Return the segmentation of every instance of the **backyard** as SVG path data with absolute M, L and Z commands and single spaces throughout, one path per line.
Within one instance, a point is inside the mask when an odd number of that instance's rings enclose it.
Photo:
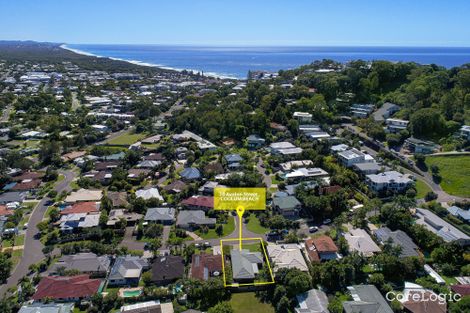
M 235 226 L 234 219 L 231 215 L 228 219 L 228 220 L 227 224 L 220 224 L 223 225 L 223 232 L 222 236 L 219 236 L 216 232 L 216 228 L 210 229 L 209 229 L 207 233 L 200 232 L 202 231 L 198 229 L 195 233 L 202 238 L 206 240 L 209 239 L 215 239 L 227 236 L 231 234 L 235 229 Z
M 260 222 L 259 218 L 254 214 L 251 214 L 249 218 L 249 220 L 247 224 L 247 229 L 252 232 L 258 234 L 264 234 L 269 231 L 269 228 L 267 228 L 261 225 Z
M 144 139 L 147 135 L 148 134 L 142 133 L 137 133 L 125 132 L 125 133 L 106 142 L 108 145 L 123 146 L 128 146 L 133 144 L 140 140 Z
M 460 156 L 432 156 L 426 158 L 426 164 L 429 169 L 434 165 L 439 168 L 439 173 L 442 179 L 440 184 L 443 190 L 452 195 L 464 197 L 470 197 L 470 188 L 467 187 L 470 185 L 470 156 L 466 155 Z
M 256 297 L 254 292 L 247 292 L 245 293 L 234 293 L 230 301 L 231 305 L 233 309 L 234 313 L 248 313 L 252 312 L 261 313 L 274 313 L 274 308 L 269 304 L 260 302 Z

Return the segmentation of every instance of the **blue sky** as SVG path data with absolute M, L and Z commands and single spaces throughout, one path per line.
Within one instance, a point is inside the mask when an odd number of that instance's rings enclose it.
M 0 0 L 0 40 L 29 40 L 75 43 L 181 44 L 222 45 L 367 45 L 438 46 L 470 46 L 470 0 L 322 0 L 239 0 L 235 1 L 223 0 L 60 0 Z

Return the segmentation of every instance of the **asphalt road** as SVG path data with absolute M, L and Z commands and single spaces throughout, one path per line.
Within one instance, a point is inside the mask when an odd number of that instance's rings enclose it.
M 41 222 L 48 207 L 46 204 L 51 199 L 45 196 L 32 211 L 28 224 L 28 228 L 25 233 L 25 238 L 23 254 L 19 263 L 15 269 L 13 269 L 10 277 L 5 284 L 0 285 L 0 297 L 4 296 L 7 290 L 11 287 L 15 287 L 22 278 L 28 274 L 30 265 L 37 263 L 44 259 L 44 254 L 42 253 L 43 245 L 38 239 L 34 238 L 39 232 L 36 226 L 40 222 Z M 54 187 L 58 194 L 64 190 L 70 191 L 70 184 L 75 177 L 75 173 L 71 171 L 60 171 L 58 172 L 66 177 Z

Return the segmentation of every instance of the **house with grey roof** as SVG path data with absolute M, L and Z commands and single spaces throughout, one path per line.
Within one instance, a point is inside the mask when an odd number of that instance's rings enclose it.
M 224 157 L 224 158 L 227 163 L 227 165 L 228 169 L 233 170 L 239 169 L 241 167 L 241 163 L 243 160 L 243 158 L 238 154 L 229 154 Z
M 380 247 L 376 244 L 369 234 L 363 229 L 352 229 L 344 235 L 349 247 L 349 252 L 357 252 L 367 257 L 372 256 L 372 255 L 381 251 Z
M 264 146 L 266 141 L 262 138 L 257 135 L 251 135 L 247 137 L 247 140 L 248 148 L 253 149 L 255 149 L 260 148 Z
M 259 252 L 251 252 L 246 249 L 239 250 L 233 249 L 231 251 L 231 261 L 233 276 L 233 281 L 240 282 L 253 281 L 259 272 L 259 268 L 263 263 L 263 255 Z
M 134 286 L 138 285 L 142 272 L 149 267 L 148 261 L 146 259 L 136 256 L 119 256 L 115 261 L 108 278 L 108 285 L 113 286 Z
M 401 109 L 398 105 L 388 102 L 386 102 L 379 108 L 375 111 L 373 115 L 375 121 L 381 122 L 388 118 Z
M 158 208 L 149 208 L 146 213 L 143 221 L 158 223 L 169 225 L 173 224 L 175 220 L 175 208 L 167 207 L 162 207 Z
M 50 274 L 58 274 L 62 271 L 67 271 L 74 270 L 78 271 L 83 274 L 88 274 L 92 276 L 99 277 L 106 276 L 110 268 L 110 264 L 111 264 L 109 256 L 104 255 L 102 256 L 98 256 L 94 253 L 79 253 L 72 255 L 65 255 L 60 258 L 56 263 L 54 263 L 50 270 Z
M 393 313 L 393 311 L 390 307 L 385 299 L 374 285 L 356 285 L 348 287 L 348 289 L 354 301 L 347 301 L 343 302 L 343 308 L 345 313 Z
M 382 245 L 386 244 L 389 240 L 395 246 L 401 247 L 400 257 L 419 256 L 419 248 L 407 234 L 401 230 L 392 231 L 387 227 L 382 227 L 374 231 L 374 234 Z
M 301 204 L 299 200 L 295 197 L 293 196 L 288 196 L 284 197 L 274 197 L 272 203 L 273 208 L 285 217 L 288 218 L 297 218 L 301 209 Z
M 366 163 L 358 163 L 353 165 L 353 169 L 359 173 L 363 175 L 377 174 L 382 168 L 383 167 L 379 164 L 375 162 L 368 162 Z
M 328 306 L 329 302 L 326 293 L 321 290 L 317 289 L 312 289 L 296 296 L 298 304 L 295 308 L 295 313 L 329 313 Z
M 186 229 L 196 229 L 202 226 L 215 227 L 216 222 L 216 218 L 207 218 L 204 211 L 200 210 L 183 210 L 179 212 L 176 223 L 176 226 Z
M 403 174 L 399 172 L 395 171 L 382 172 L 382 173 L 366 175 L 366 183 L 372 190 L 376 192 L 391 191 L 396 192 L 400 192 L 404 191 L 414 184 L 414 182 L 409 174 Z
M 179 175 L 180 175 L 183 180 L 189 181 L 194 180 L 198 180 L 201 178 L 201 174 L 199 170 L 197 168 L 189 167 L 191 168 L 186 168 L 181 171 Z
M 464 210 L 456 206 L 452 206 L 446 209 L 452 215 L 460 219 L 465 222 L 469 223 L 470 221 L 470 210 Z
M 160 195 L 159 190 L 155 187 L 151 187 L 153 188 L 143 189 L 137 190 L 135 194 L 138 199 L 139 197 L 145 200 L 149 200 L 153 198 L 158 199 L 156 200 L 164 201 L 163 197 Z
M 41 303 L 33 303 L 31 304 L 26 304 L 22 306 L 18 312 L 19 313 L 72 313 L 74 309 L 74 303 L 49 303 L 45 304 Z
M 455 227 L 432 212 L 428 210 L 420 208 L 416 208 L 416 214 L 417 219 L 416 223 L 424 226 L 424 227 L 437 235 L 447 242 L 456 242 L 464 246 L 470 245 L 470 237 Z
M 25 192 L 20 192 L 13 191 L 9 192 L 6 192 L 2 194 L 0 194 L 0 204 L 6 204 L 16 202 L 21 203 L 26 199 L 27 193 Z

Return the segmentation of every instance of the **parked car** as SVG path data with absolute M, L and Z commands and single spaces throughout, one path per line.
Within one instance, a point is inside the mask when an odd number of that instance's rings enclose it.
M 331 223 L 332 222 L 331 219 L 325 219 L 323 222 L 323 224 L 327 225 Z
M 310 227 L 309 228 L 309 233 L 314 233 L 318 231 L 320 229 L 316 226 L 312 226 Z

